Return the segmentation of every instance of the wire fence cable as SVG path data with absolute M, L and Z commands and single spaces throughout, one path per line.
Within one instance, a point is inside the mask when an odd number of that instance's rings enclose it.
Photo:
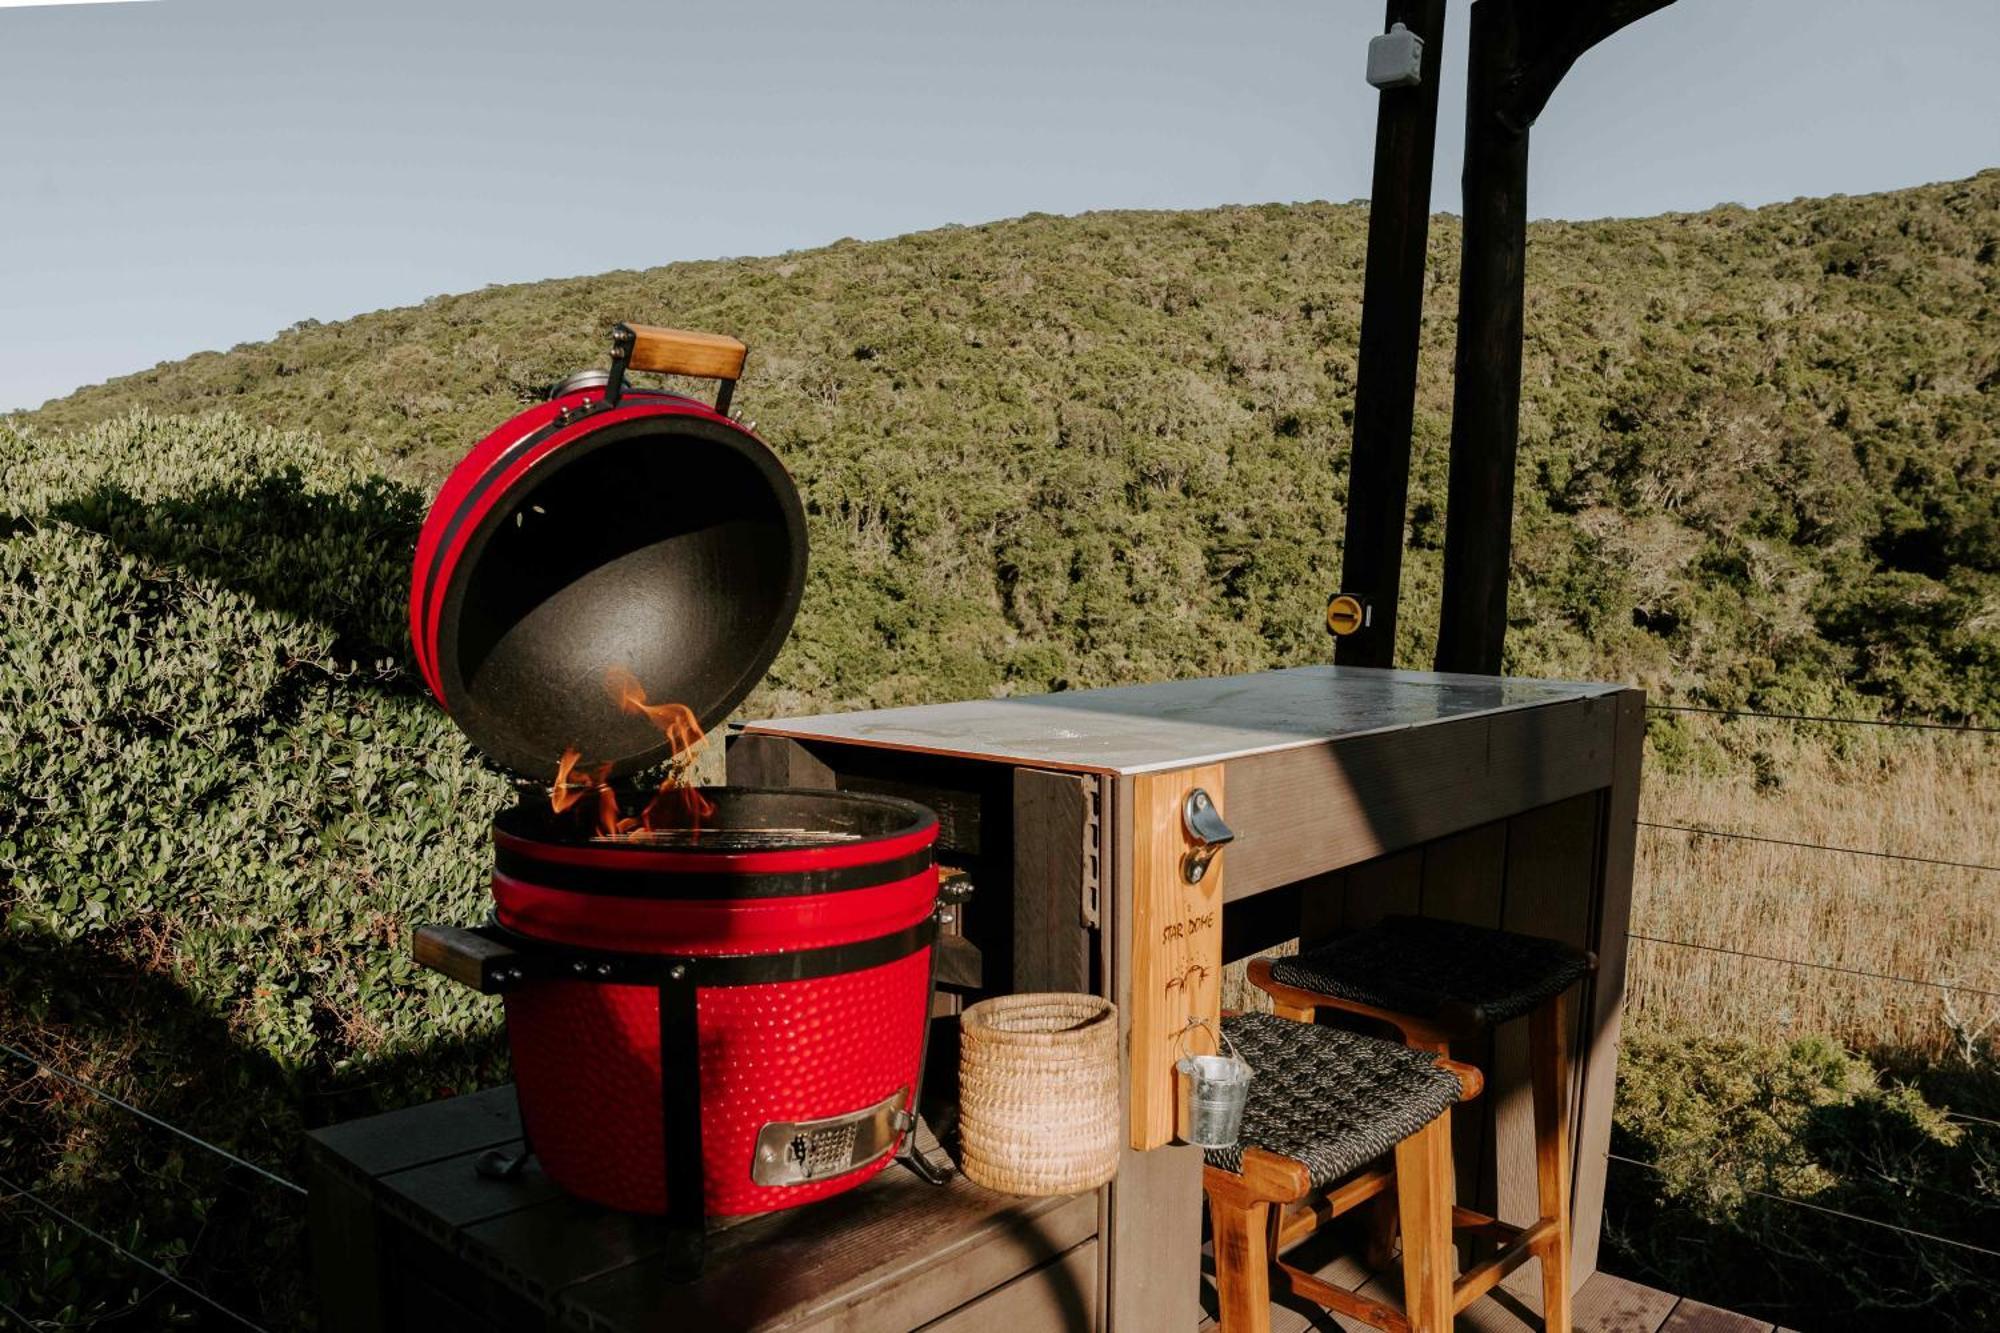
M 1628 932 L 1627 939 L 1669 946 L 1702 951 L 1905 984 L 1963 993 L 2000 1000 L 2000 992 L 1961 984 L 1906 977 L 1801 959 L 1759 953 L 1653 936 L 1637 932 Z
M 0 1043 L 0 1052 L 26 1063 L 100 1100 L 130 1113 L 218 1156 L 245 1168 L 270 1181 L 303 1197 L 308 1193 L 303 1187 L 233 1153 L 228 1151 L 54 1067 L 34 1056 L 4 1043 Z
M 1681 832 L 1718 838 L 1764 843 L 1796 848 L 1877 858 L 2000 874 L 2000 865 L 1966 862 L 1907 854 L 1843 847 L 1693 826 L 1637 820 L 1638 826 L 1650 829 Z
M 1845 717 L 1730 709 L 1693 705 L 1648 703 L 1647 711 L 1705 714 L 1734 718 L 1743 718 L 1926 730 L 1971 734 L 2000 734 L 2000 726 L 1989 726 L 1889 719 Z
M 1906 1227 L 1899 1224 L 1865 1216 L 1754 1188 L 1739 1182 L 1738 1186 L 1747 1194 L 1783 1204 L 1902 1234 L 1912 1238 L 1969 1251 L 1992 1258 L 2000 1258 L 2000 1250 L 1990 1249 L 1974 1243 Z M 1665 1174 L 1664 1169 L 1656 1164 L 1608 1152 L 1604 1154 L 1608 1160 L 1631 1165 L 1660 1174 Z
M 32 1192 L 0 1175 L 0 1186 L 27 1200 L 68 1226 L 100 1243 L 135 1264 L 255 1333 L 270 1333 L 266 1329 L 210 1296 L 69 1215 Z
M 32 1331 L 40 1327 L 38 1322 L 31 1319 L 21 1311 L 4 1300 L 0 1300 L 0 1313 L 8 1316 L 23 1328 Z
M 1946 1109 L 1941 1113 L 1948 1119 L 1980 1124 L 2000 1129 L 2000 1120 L 1969 1113 Z

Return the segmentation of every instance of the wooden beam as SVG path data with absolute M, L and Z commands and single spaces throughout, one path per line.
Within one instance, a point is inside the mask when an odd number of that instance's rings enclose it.
M 1516 2 L 1517 16 L 1523 28 L 1525 60 L 1496 108 L 1505 121 L 1527 129 L 1537 119 L 1563 77 L 1584 52 L 1630 24 L 1671 4 L 1673 0 L 1535 0 L 1531 3 Z
M 1341 665 L 1393 666 L 1425 275 L 1441 64 L 1445 32 L 1445 0 L 1387 0 L 1384 32 L 1398 22 L 1422 40 L 1421 80 L 1417 85 L 1380 91 L 1354 407 L 1354 433 L 1348 472 L 1341 591 L 1360 597 L 1370 611 L 1365 626 L 1336 641 L 1336 659 Z
M 417 928 L 412 938 L 411 955 L 419 965 L 481 993 L 496 993 L 499 988 L 494 975 L 518 957 L 512 947 L 475 930 L 439 925 L 426 925 Z
M 1505 861 L 1510 829 L 1506 821 L 1497 821 L 1429 843 L 1425 849 L 1420 915 L 1488 928 L 1497 928 L 1502 920 Z M 1456 1199 L 1491 1213 L 1495 1207 L 1490 1164 L 1493 1101 L 1460 1108 L 1453 1116 L 1450 1164 L 1455 1174 Z M 1491 1027 L 1478 1027 L 1450 1041 L 1450 1054 L 1484 1068 L 1492 1068 L 1494 1033 Z M 1496 1089 L 1496 1100 L 1506 1090 Z M 1468 1246 L 1467 1263 L 1473 1257 Z
M 1435 664 L 1440 671 L 1499 674 L 1504 640 L 1518 437 L 1523 323 L 1526 204 L 1530 127 L 1571 65 L 1588 47 L 1672 0 L 1481 0 L 1472 7 L 1464 164 L 1462 252 L 1441 614 Z
M 1513 1271 L 1547 1248 L 1557 1231 L 1557 1223 L 1544 1219 L 1523 1230 L 1491 1258 L 1467 1270 L 1455 1283 L 1453 1291 L 1453 1313 L 1462 1312 Z M 1569 1326 L 1566 1306 L 1560 1324 L 1545 1317 L 1546 1333 L 1568 1333 Z
M 1522 65 L 1521 5 L 1514 0 L 1482 0 L 1472 7 L 1464 164 L 1462 248 L 1440 625 L 1435 659 L 1438 670 L 1499 675 L 1506 622 L 1522 355 L 1528 130 L 1502 114 L 1502 104 Z

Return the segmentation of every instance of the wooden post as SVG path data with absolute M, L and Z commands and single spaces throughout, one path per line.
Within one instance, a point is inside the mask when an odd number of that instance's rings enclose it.
M 1086 992 L 1091 988 L 1090 933 L 1083 923 L 1087 872 L 1097 852 L 1091 810 L 1096 781 L 1073 774 L 1017 767 L 1013 773 L 1013 872 L 1012 901 L 1013 965 L 1012 988 L 1015 992 L 1054 991 Z
M 1519 7 L 1511 0 L 1482 0 L 1472 7 L 1465 149 L 1462 183 L 1464 219 L 1440 626 L 1435 659 L 1439 671 L 1496 674 L 1500 671 L 1510 557 L 1522 347 L 1528 128 L 1503 116 L 1500 106 L 1520 57 Z
M 1393 666 L 1428 235 L 1441 62 L 1445 25 L 1445 0 L 1388 0 L 1384 31 L 1400 21 L 1423 42 L 1420 84 L 1380 92 L 1343 548 L 1342 591 L 1359 597 L 1369 610 L 1367 624 L 1336 641 L 1336 661 L 1343 665 Z
M 1523 323 L 1526 201 L 1530 127 L 1575 59 L 1592 45 L 1672 0 L 1479 0 L 1471 14 L 1465 155 L 1462 182 L 1464 220 L 1440 627 L 1435 662 L 1438 671 L 1499 674 L 1504 641 L 1518 435 Z
M 1644 691 L 1628 690 L 1616 696 L 1613 782 L 1603 801 L 1593 919 L 1588 945 L 1598 958 L 1597 972 L 1586 984 L 1580 1006 L 1585 1020 L 1575 1056 L 1582 1062 L 1572 1194 L 1572 1281 L 1588 1276 L 1596 1268 L 1600 1241 L 1623 1004 L 1642 762 L 1646 723 Z
M 1220 1015 L 1223 883 L 1227 853 L 1214 858 L 1199 882 L 1189 883 L 1182 873 L 1183 859 L 1195 845 L 1183 825 L 1183 804 L 1190 792 L 1201 787 L 1227 818 L 1222 764 L 1140 776 L 1135 781 L 1130 1040 L 1130 1145 L 1139 1150 L 1163 1147 L 1175 1138 L 1175 1085 L 1173 1068 L 1189 1020 L 1205 1021 L 1214 1035 Z M 1198 1054 L 1212 1053 L 1198 1038 L 1188 1048 Z
M 1143 1150 L 1133 1147 L 1137 1111 L 1129 1094 L 1125 1100 L 1127 1140 L 1122 1148 L 1119 1169 L 1108 1190 L 1106 1301 L 1108 1333 L 1146 1333 L 1193 1328 L 1200 1320 L 1203 1158 L 1197 1147 L 1172 1146 Z M 1101 930 L 1110 952 L 1111 993 L 1119 1005 L 1122 1043 L 1129 1071 L 1136 1063 L 1136 973 L 1140 944 L 1131 922 L 1138 891 L 1138 777 L 1120 777 L 1111 787 L 1109 910 Z

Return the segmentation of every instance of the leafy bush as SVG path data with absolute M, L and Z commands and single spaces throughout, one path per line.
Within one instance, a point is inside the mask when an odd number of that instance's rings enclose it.
M 0 1037 L 257 1162 L 296 1176 L 300 1130 L 318 1121 L 410 1100 L 496 1070 L 489 1005 L 418 970 L 407 956 L 407 930 L 426 920 L 474 920 L 484 911 L 484 821 L 506 793 L 440 712 L 417 695 L 402 664 L 400 606 L 421 494 L 307 438 L 221 418 L 198 424 L 139 416 L 71 437 L 0 428 L 0 897 Z M 226 1300 L 283 1324 L 299 1306 L 298 1207 L 283 1191 L 214 1159 L 0 1055 L 13 1095 L 0 1117 L 7 1172 L 155 1262 L 185 1267 Z M 0 1262 L 38 1310 L 86 1309 L 106 1292 L 129 1292 L 136 1271 L 11 1207 Z
M 1606 1238 L 1621 1268 L 1665 1288 L 1816 1333 L 1918 1326 L 1969 1330 L 1999 1327 L 1991 1300 L 1992 1260 L 1817 1210 L 1824 1209 L 1979 1244 L 2000 1233 L 2000 1135 L 1989 1122 L 1954 1122 L 1913 1086 L 1886 1080 L 1863 1059 L 1816 1039 L 1772 1047 L 1724 1039 L 1628 1035 L 1622 1051 L 1613 1151 L 1649 1164 L 1649 1171 L 1613 1163 Z

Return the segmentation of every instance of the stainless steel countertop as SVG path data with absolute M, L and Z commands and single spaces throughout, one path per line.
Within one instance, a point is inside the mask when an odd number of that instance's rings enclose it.
M 744 733 L 911 750 L 1055 769 L 1122 774 L 1170 770 L 1346 738 L 1615 693 L 1625 687 L 1612 684 L 1487 677 L 1325 666 L 1287 669 L 1237 676 L 751 722 L 740 728 Z

